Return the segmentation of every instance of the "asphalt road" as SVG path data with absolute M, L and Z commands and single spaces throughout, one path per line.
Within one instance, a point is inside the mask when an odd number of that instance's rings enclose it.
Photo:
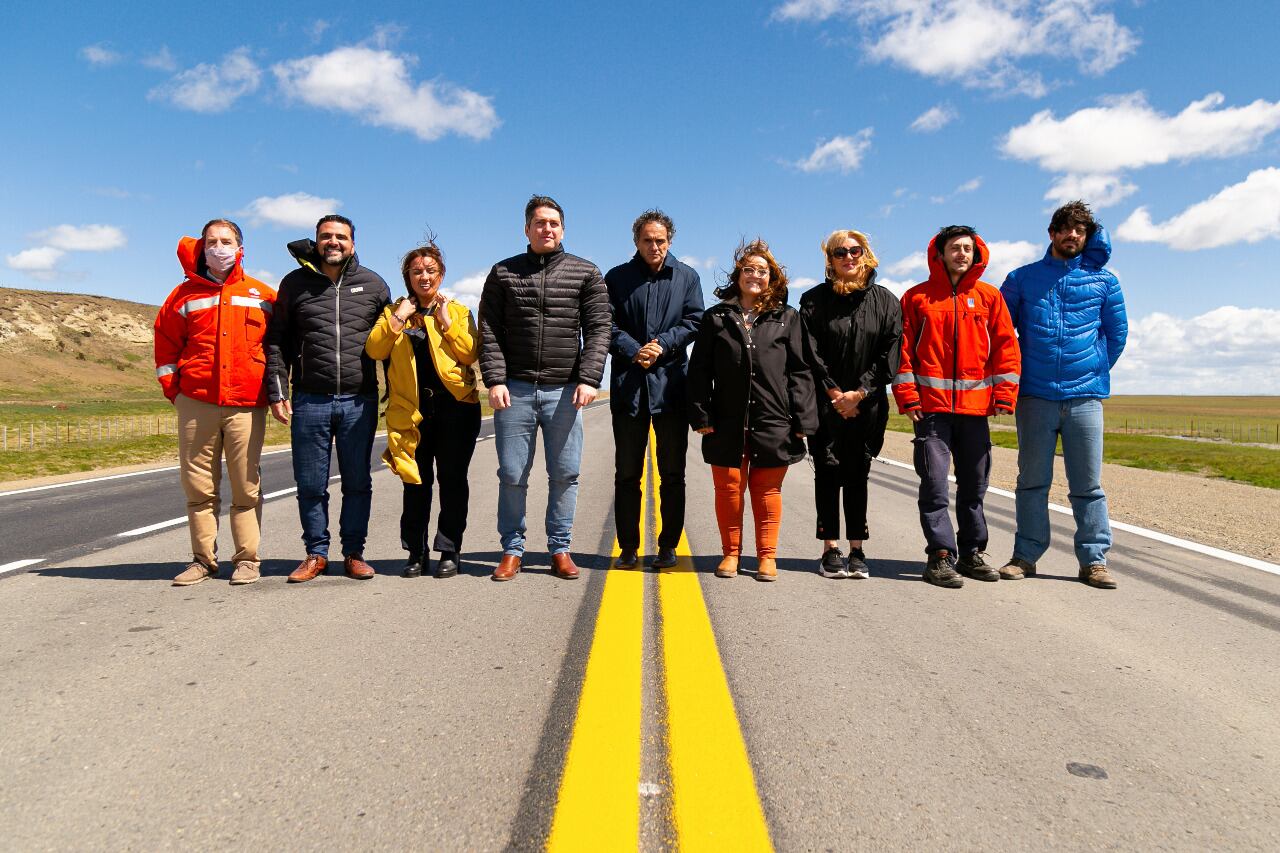
M 365 583 L 334 575 L 292 586 L 283 579 L 300 557 L 295 502 L 285 496 L 264 507 L 265 579 L 249 587 L 230 588 L 223 577 L 188 589 L 168 585 L 186 557 L 187 535 L 181 525 L 114 541 L 109 523 L 87 530 L 91 549 L 0 580 L 0 836 L 8 849 L 535 849 L 573 829 L 571 788 L 591 791 L 592 772 L 623 779 L 632 796 L 616 797 L 604 786 L 580 826 L 579 847 L 609 836 L 612 806 L 635 814 L 640 848 L 727 849 L 735 826 L 716 827 L 716 816 L 760 811 L 765 842 L 781 850 L 1280 849 L 1280 577 L 1119 532 L 1111 561 L 1120 589 L 1099 592 L 1076 582 L 1067 519 L 1054 514 L 1055 546 L 1037 579 L 940 590 L 919 581 L 922 553 L 911 472 L 880 464 L 873 470 L 871 580 L 832 580 L 817 576 L 809 465 L 793 466 L 786 482 L 778 583 L 712 577 L 718 556 L 709 471 L 690 447 L 688 558 L 680 573 L 610 573 L 612 458 L 607 410 L 590 410 L 574 542 L 583 579 L 563 582 L 548 574 L 541 520 L 547 490 L 538 462 L 531 480 L 529 569 L 507 585 L 487 579 L 498 557 L 493 443 L 481 442 L 472 467 L 473 498 L 464 572 L 451 580 L 399 578 L 399 481 L 378 470 L 368 556 L 381 575 Z M 1011 544 L 1012 501 L 989 497 L 993 558 L 1006 557 Z M 117 496 L 98 499 L 120 528 L 142 524 Z M 182 514 L 172 483 L 149 519 Z M 700 717 L 706 755 L 698 756 L 688 726 Z M 745 749 L 745 775 L 733 776 L 733 739 Z M 727 686 L 728 714 L 714 697 L 716 680 Z M 10 516 L 2 516 L 5 549 L 11 549 Z M 639 687 L 625 683 L 637 655 Z M 610 735 L 614 726 L 635 725 L 635 735 Z

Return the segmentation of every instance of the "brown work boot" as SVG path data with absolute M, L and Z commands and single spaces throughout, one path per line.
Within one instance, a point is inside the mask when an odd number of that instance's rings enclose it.
M 1102 563 L 1080 568 L 1079 579 L 1083 582 L 1093 587 L 1103 589 L 1115 589 L 1117 586 L 1116 582 L 1110 574 L 1106 566 Z
M 574 563 L 569 552 L 566 551 L 551 555 L 552 573 L 557 577 L 568 580 L 579 578 L 579 569 Z
M 198 560 L 193 560 L 172 582 L 172 586 L 190 586 L 201 582 L 218 574 L 218 568 L 216 563 L 211 566 L 207 566 Z
M 327 572 L 327 557 L 309 554 L 306 558 L 288 577 L 288 583 L 299 583 L 312 580 L 318 575 Z
M 243 585 L 257 582 L 260 578 L 260 571 L 258 565 L 248 561 L 241 561 L 236 564 L 235 568 L 230 580 L 230 585 Z
M 777 581 L 777 575 L 776 560 L 772 557 L 761 557 L 758 561 L 758 568 L 756 576 L 756 581 L 768 582 Z
M 519 572 L 521 568 L 521 556 L 517 555 L 504 554 L 499 563 L 492 576 L 492 580 L 497 581 L 508 581 L 514 578 Z
M 715 571 L 715 576 L 723 578 L 733 578 L 737 576 L 739 563 L 739 555 L 726 555 L 722 559 L 719 565 Z
M 362 555 L 358 554 L 344 555 L 344 571 L 347 576 L 353 579 L 366 580 L 375 577 L 375 571 L 368 563 L 364 561 Z

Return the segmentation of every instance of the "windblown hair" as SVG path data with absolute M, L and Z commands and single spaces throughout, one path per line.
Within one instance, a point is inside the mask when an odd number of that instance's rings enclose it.
M 411 263 L 420 258 L 431 258 L 439 268 L 442 280 L 447 270 L 443 254 L 436 242 L 436 237 L 434 233 L 428 232 L 424 243 L 403 256 L 401 267 L 402 278 L 407 291 L 411 297 L 415 294 L 409 280 L 409 271 Z
M 977 233 L 975 229 L 969 226 L 959 225 L 950 225 L 940 229 L 935 237 L 934 248 L 936 254 L 941 256 L 948 242 L 959 237 L 969 237 L 975 242 L 975 263 L 979 260 L 977 246 Z
M 835 275 L 831 260 L 831 251 L 850 239 L 855 241 L 863 250 L 862 263 L 863 267 L 869 271 L 878 268 L 878 258 L 870 247 L 867 235 L 855 230 L 835 230 L 822 242 L 821 247 L 823 252 L 825 276 L 828 280 L 835 281 Z
M 1083 225 L 1086 229 L 1086 238 L 1091 238 L 1098 228 L 1098 224 L 1089 206 L 1083 200 L 1073 200 L 1063 205 L 1054 211 L 1047 231 L 1052 234 L 1076 225 Z
M 758 309 L 762 312 L 772 310 L 786 305 L 788 293 L 787 287 L 788 279 L 785 269 L 774 258 L 767 243 L 758 237 L 751 242 L 741 241 L 734 254 L 734 265 L 725 284 L 714 291 L 716 296 L 721 299 L 740 297 L 741 293 L 740 286 L 741 270 L 748 257 L 759 257 L 764 259 L 769 269 L 769 283 L 764 293 L 757 302 Z
M 661 225 L 666 229 L 668 242 L 673 241 L 676 231 L 673 221 L 666 213 L 659 209 L 650 209 L 642 213 L 634 222 L 632 227 L 633 233 L 633 241 L 638 241 L 642 230 L 648 223 L 656 223 Z
M 239 225 L 231 220 L 223 218 L 216 218 L 206 223 L 201 230 L 201 239 L 207 239 L 208 228 L 218 225 L 228 227 L 235 233 L 238 246 L 243 244 L 243 234 Z

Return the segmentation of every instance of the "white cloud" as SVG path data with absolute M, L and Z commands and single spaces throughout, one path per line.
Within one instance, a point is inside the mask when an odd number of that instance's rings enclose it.
M 848 173 L 859 168 L 865 153 L 870 148 L 873 128 L 865 128 L 850 136 L 838 136 L 826 141 L 820 140 L 813 151 L 808 157 L 796 162 L 795 166 L 804 172 L 837 171 Z
M 365 46 L 352 46 L 273 65 L 272 71 L 286 96 L 314 107 L 353 114 L 368 124 L 411 132 L 421 140 L 432 141 L 448 132 L 479 139 L 488 138 L 500 123 L 490 98 L 470 90 L 439 81 L 413 82 L 408 70 L 417 58 Z
M 685 255 L 678 258 L 683 263 L 696 269 L 704 269 L 711 270 L 715 268 L 718 260 L 716 257 L 701 258 L 689 255 Z
M 915 274 L 926 276 L 928 272 L 928 266 L 925 254 L 922 250 L 907 256 L 892 264 L 884 266 L 883 271 L 892 276 L 907 276 Z
M 982 177 L 976 177 L 956 187 L 950 195 L 938 195 L 930 197 L 930 201 L 935 204 L 941 204 L 946 202 L 958 195 L 973 192 L 980 188 L 982 184 Z
M 1193 102 L 1175 116 L 1165 115 L 1154 110 L 1141 92 L 1105 99 L 1100 106 L 1083 109 L 1058 120 L 1050 110 L 1038 112 L 1025 124 L 1010 129 L 1001 146 L 1004 153 L 1017 159 L 1036 162 L 1044 170 L 1072 174 L 1115 175 L 1118 171 L 1200 158 L 1224 158 L 1255 150 L 1267 135 L 1280 128 L 1280 103 L 1257 100 L 1245 106 L 1219 109 L 1226 99 L 1217 92 Z
M 277 275 L 271 271 L 266 269 L 259 269 L 255 270 L 245 270 L 247 275 L 273 287 L 279 279 Z
M 1112 373 L 1113 391 L 1120 393 L 1162 393 L 1173 387 L 1186 394 L 1280 394 L 1280 310 L 1224 306 L 1193 318 L 1180 318 L 1162 313 L 1151 314 L 1131 323 L 1126 348 Z
M 944 104 L 939 104 L 924 112 L 911 123 L 910 129 L 917 132 L 926 133 L 936 132 L 955 120 L 959 116 L 952 106 Z
M 178 66 L 177 61 L 167 46 L 162 46 L 159 50 L 142 58 L 141 63 L 145 67 L 160 71 L 168 72 L 172 72 L 176 70 Z
M 202 113 L 216 113 L 226 111 L 241 97 L 257 90 L 261 81 L 261 70 L 250 57 L 248 48 L 242 47 L 232 52 L 219 64 L 202 64 L 178 73 L 167 82 L 152 89 L 148 94 L 149 100 L 163 100 L 176 107 Z
M 1021 61 L 1046 57 L 1074 61 L 1080 73 L 1099 76 L 1117 65 L 1136 49 L 1140 40 L 1105 9 L 1106 0 L 1047 3 L 1036 0 L 789 0 L 776 8 L 772 17 L 777 20 L 819 22 L 841 16 L 857 23 L 865 32 L 864 50 L 872 60 L 889 62 L 926 76 L 959 82 L 963 85 L 1041 96 L 1049 89 L 1039 73 L 1020 66 Z
M 36 278 L 47 279 L 56 276 L 58 263 L 65 254 L 64 250 L 48 246 L 42 246 L 23 250 L 14 255 L 6 255 L 6 263 L 12 269 L 24 272 Z
M 464 277 L 446 286 L 442 286 L 446 294 L 465 305 L 474 313 L 478 313 L 480 298 L 487 275 L 487 271 L 482 271 Z
M 887 288 L 896 296 L 900 298 L 908 290 L 920 282 L 919 279 L 912 278 L 902 279 L 897 279 L 877 274 L 876 283 Z
M 1040 245 L 1026 241 L 992 241 L 987 244 L 990 257 L 983 279 L 997 286 L 1001 285 L 1009 272 L 1016 268 L 1040 259 L 1047 249 L 1047 238 L 1046 244 Z
M 1280 168 L 1271 167 L 1254 171 L 1242 182 L 1229 186 L 1207 199 L 1191 206 L 1179 214 L 1160 224 L 1153 222 L 1146 207 L 1139 207 L 1115 231 L 1119 239 L 1137 242 L 1158 242 L 1183 251 L 1213 248 L 1240 242 L 1254 243 L 1265 239 L 1280 237 Z
M 800 277 L 789 280 L 788 286 L 788 290 L 797 294 L 814 286 L 820 282 L 817 279 L 809 277 Z
M 338 212 L 342 203 L 339 199 L 318 197 L 302 192 L 297 192 L 274 197 L 265 196 L 254 199 L 238 214 L 250 217 L 254 224 L 265 222 L 284 227 L 314 227 L 319 218 L 327 214 Z
M 91 65 L 95 67 L 106 67 L 117 63 L 124 59 L 123 55 L 111 49 L 105 43 L 91 44 L 81 49 L 80 56 Z
M 32 234 L 31 239 L 59 250 L 68 251 L 109 251 L 122 248 L 127 244 L 127 239 L 123 231 L 115 226 L 98 224 L 79 226 L 63 224 Z
M 1113 206 L 1137 191 L 1138 187 L 1119 175 L 1105 174 L 1061 175 L 1044 195 L 1044 199 L 1058 205 L 1081 198 L 1095 208 L 1100 208 Z

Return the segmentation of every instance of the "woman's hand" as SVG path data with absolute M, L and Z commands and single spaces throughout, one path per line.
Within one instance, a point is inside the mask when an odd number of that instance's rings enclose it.
M 832 398 L 832 405 L 836 411 L 842 418 L 849 419 L 858 415 L 860 403 L 865 399 L 865 393 L 860 390 L 843 392 Z
M 403 297 L 397 303 L 392 315 L 393 327 L 398 326 L 402 329 L 412 315 L 417 312 L 417 304 L 412 297 Z
M 438 331 L 442 334 L 447 333 L 451 327 L 453 321 L 447 308 L 447 300 L 440 294 L 438 293 L 433 303 L 435 307 L 434 316 Z

